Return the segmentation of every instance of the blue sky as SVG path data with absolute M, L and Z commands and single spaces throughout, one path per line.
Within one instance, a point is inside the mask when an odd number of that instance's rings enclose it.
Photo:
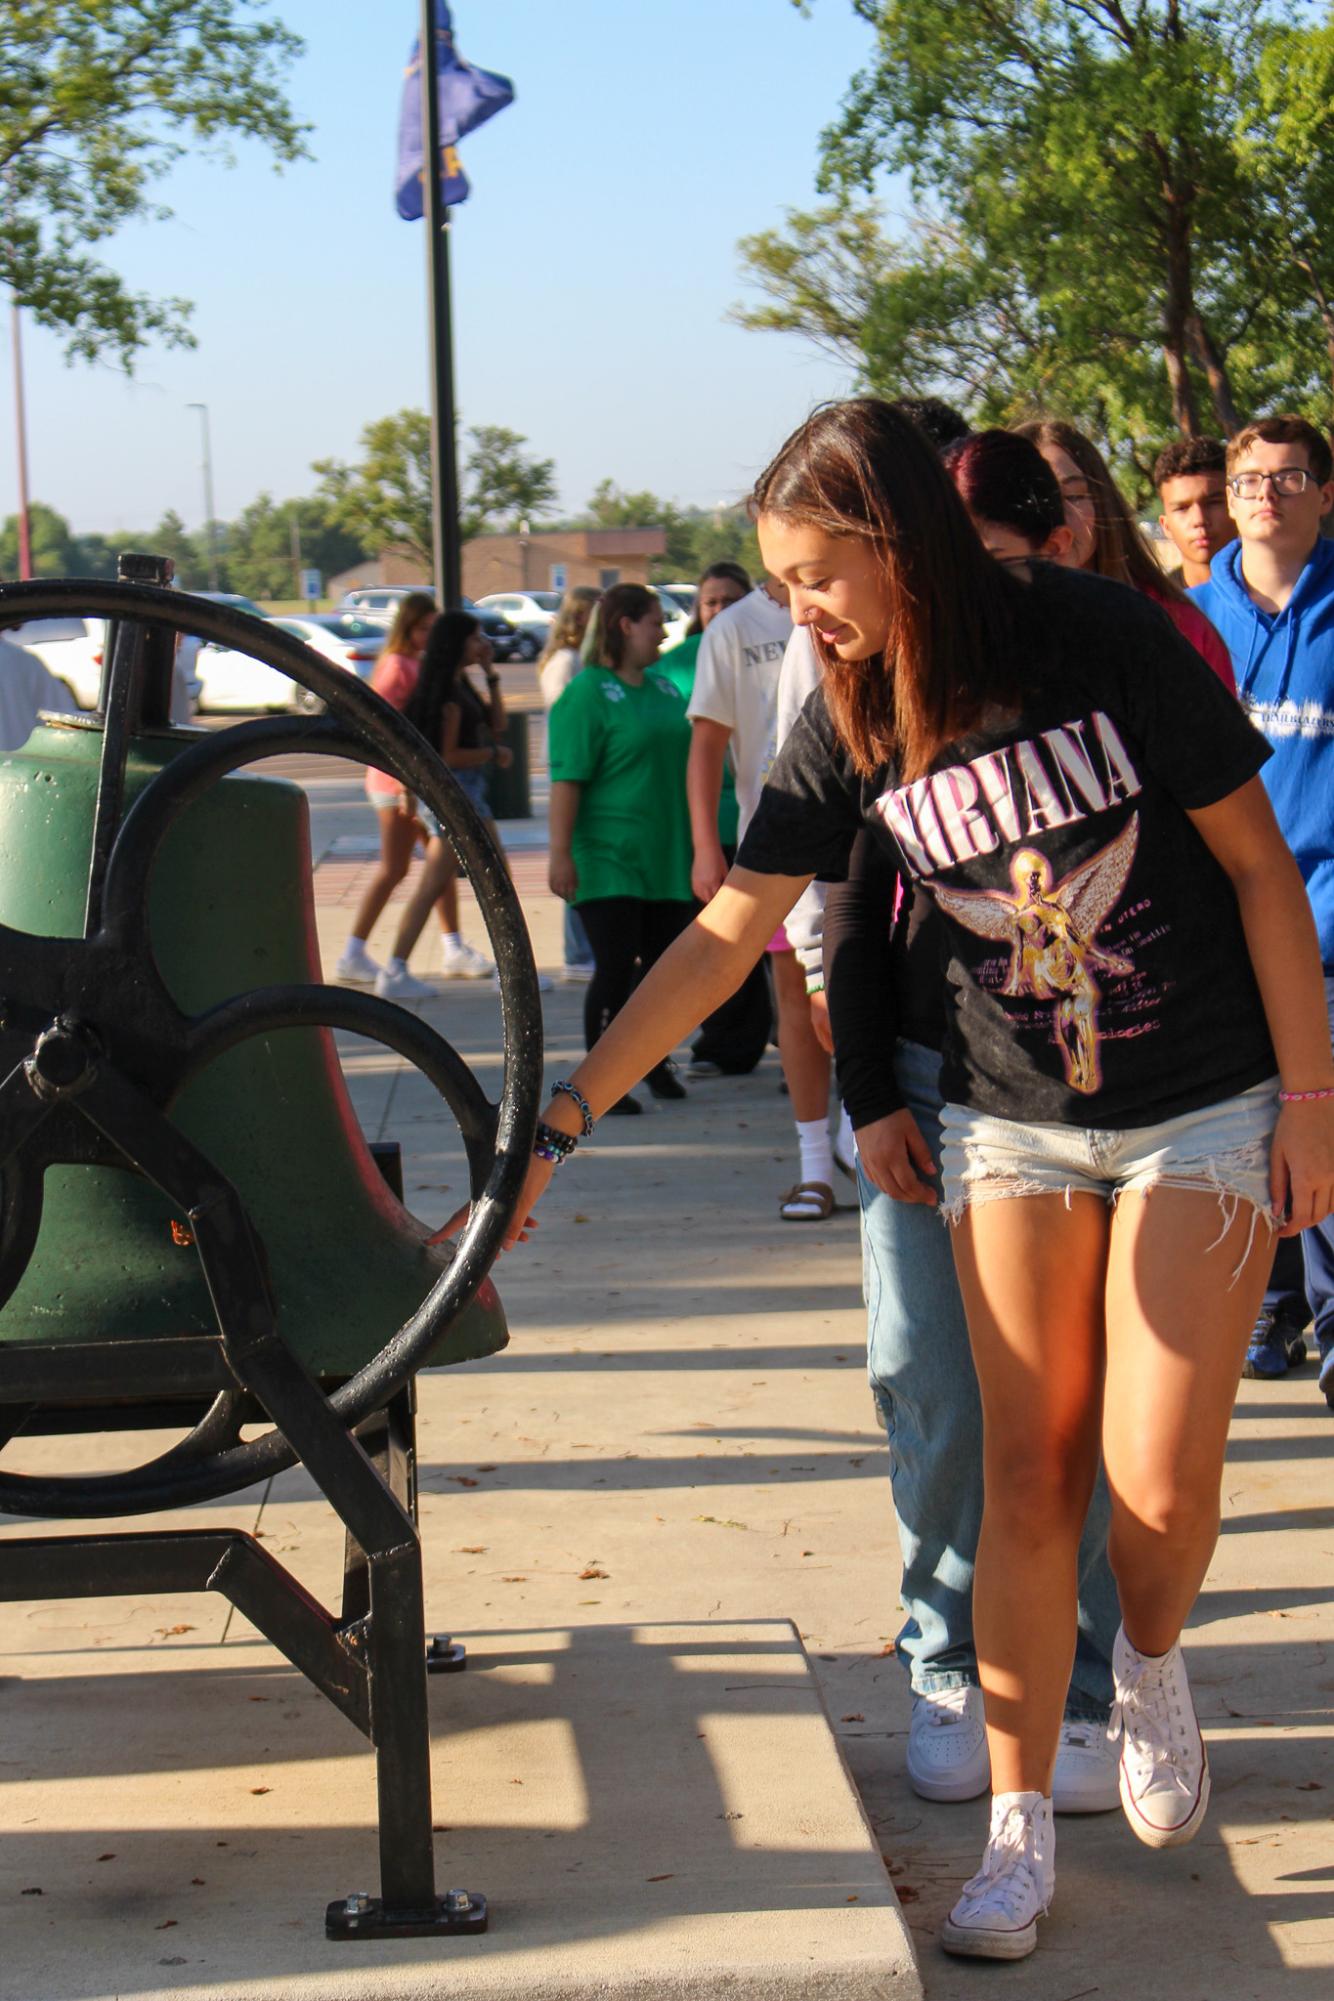
M 510 425 L 556 463 L 564 507 L 580 507 L 600 477 L 703 505 L 736 497 L 810 405 L 849 386 L 840 365 L 795 338 L 744 332 L 724 319 L 743 291 L 735 242 L 813 200 L 818 140 L 871 43 L 849 0 L 817 0 L 809 17 L 780 0 L 456 0 L 455 33 L 464 54 L 515 79 L 518 101 L 463 145 L 474 196 L 459 210 L 453 239 L 458 400 L 464 422 Z M 110 368 L 65 367 L 56 340 L 26 325 L 30 490 L 84 530 L 142 530 L 171 506 L 193 527 L 203 517 L 196 399 L 211 406 L 217 511 L 226 519 L 264 488 L 281 498 L 311 490 L 313 458 L 352 455 L 366 420 L 426 399 L 422 225 L 400 222 L 391 203 L 400 78 L 418 15 L 415 0 L 277 0 L 275 11 L 308 42 L 290 94 L 313 126 L 313 161 L 276 176 L 260 149 L 244 149 L 235 168 L 187 159 L 163 186 L 175 219 L 126 231 L 106 252 L 133 287 L 194 300 L 195 352 L 148 351 L 131 381 Z M 0 398 L 0 517 L 15 507 L 12 411 Z

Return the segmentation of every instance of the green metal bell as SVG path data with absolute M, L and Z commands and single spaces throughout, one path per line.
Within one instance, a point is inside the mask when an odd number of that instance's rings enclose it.
M 235 1185 L 263 1244 L 282 1336 L 312 1374 L 324 1380 L 351 1376 L 371 1360 L 419 1305 L 450 1260 L 387 1187 L 360 1132 L 328 1029 L 301 1027 L 252 1038 L 221 1057 L 187 1085 L 171 1116 Z M 311 877 L 307 803 L 302 789 L 281 779 L 227 776 L 185 810 L 168 834 L 150 885 L 150 928 L 157 963 L 178 1006 L 193 1014 L 253 988 L 320 980 Z M 216 1324 L 197 1256 L 166 1196 L 129 1170 L 63 1165 L 47 1170 L 40 1233 L 24 1276 L 0 1314 L 0 1343 L 42 1344 L 213 1332 Z M 81 937 L 102 740 L 101 729 L 78 718 L 40 725 L 22 750 L 0 759 L 0 921 L 18 931 L 65 938 Z M 499 1297 L 488 1280 L 440 1338 L 428 1360 L 441 1365 L 495 1353 L 508 1339 Z M 125 807 L 195 736 L 166 731 L 135 738 L 126 771 Z

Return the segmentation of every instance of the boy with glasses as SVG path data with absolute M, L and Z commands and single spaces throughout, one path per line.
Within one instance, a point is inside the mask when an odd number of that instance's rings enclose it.
M 1181 583 L 1188 588 L 1207 584 L 1213 557 L 1237 536 L 1236 526 L 1229 514 L 1225 446 L 1212 437 L 1174 440 L 1157 456 L 1152 475 L 1162 509 L 1158 523 L 1181 557 Z
M 1328 996 L 1334 1008 L 1334 543 L 1322 538 L 1321 523 L 1334 505 L 1334 461 L 1326 436 L 1301 417 L 1277 416 L 1245 426 L 1227 445 L 1227 505 L 1238 535 L 1212 558 L 1209 581 L 1189 592 L 1231 650 L 1239 697 L 1275 752 L 1261 773 L 1279 822 L 1301 870 L 1318 928 Z M 1280 1259 L 1246 1361 L 1246 1374 L 1277 1377 L 1306 1357 L 1301 1332 L 1309 1299 L 1320 1357 L 1320 1388 L 1334 1409 L 1334 1224 L 1327 1222 L 1301 1236 L 1306 1297 Z

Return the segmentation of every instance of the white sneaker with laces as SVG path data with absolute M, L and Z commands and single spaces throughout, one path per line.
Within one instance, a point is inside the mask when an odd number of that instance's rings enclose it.
M 537 985 L 539 993 L 546 993 L 552 991 L 554 982 L 551 976 L 538 971 L 537 978 Z M 498 971 L 491 974 L 491 985 L 498 992 L 501 988 L 501 979 Z
M 594 969 L 591 963 L 567 963 L 562 966 L 556 978 L 563 984 L 586 984 L 591 981 Z
M 493 963 L 464 940 L 453 948 L 447 944 L 442 946 L 442 966 L 443 976 L 448 979 L 483 979 L 489 977 L 494 971 Z
M 954 1955 L 1013 1960 L 1029 1955 L 1036 1945 L 1037 1919 L 1048 1911 L 1054 1890 L 1054 1832 L 1051 1801 L 1036 1793 L 1000 1793 L 993 1798 L 989 1838 L 980 1870 L 967 1884 L 944 1924 L 941 1936 L 944 1949 Z
M 1123 1730 L 1119 1783 L 1121 1803 L 1133 1831 L 1144 1844 L 1157 1848 L 1181 1845 L 1193 1839 L 1204 1819 L 1210 1795 L 1209 1767 L 1179 1644 L 1160 1657 L 1142 1656 L 1120 1629 L 1112 1653 L 1115 1693 L 1111 1728 Z
M 414 976 L 403 966 L 390 965 L 378 973 L 375 982 L 375 991 L 378 997 L 400 1002 L 434 997 L 437 990 Z
M 914 1693 L 907 1753 L 907 1768 L 910 1785 L 918 1795 L 931 1801 L 954 1802 L 975 1798 L 987 1790 L 991 1778 L 981 1689 L 963 1685 L 926 1693 Z
M 1120 1738 L 1110 1733 L 1105 1722 L 1068 1718 L 1062 1722 L 1053 1774 L 1053 1810 L 1059 1814 L 1087 1814 L 1114 1811 L 1120 1804 L 1119 1775 Z
M 343 983 L 372 985 L 382 969 L 378 963 L 372 959 L 363 946 L 353 947 L 349 945 L 344 948 L 335 966 L 335 978 Z

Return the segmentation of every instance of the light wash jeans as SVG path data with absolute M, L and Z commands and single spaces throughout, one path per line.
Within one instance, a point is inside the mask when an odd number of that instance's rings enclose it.
M 886 1423 L 891 1452 L 891 1481 L 903 1566 L 900 1595 L 908 1616 L 896 1642 L 917 1693 L 979 1683 L 971 1613 L 972 1576 L 983 1503 L 982 1418 L 978 1389 L 948 1235 L 939 1209 L 897 1202 L 874 1187 L 859 1168 L 869 1378 Z M 1112 1695 L 1110 1657 L 1121 1613 L 1106 1553 L 1109 1501 L 1101 1469 L 1079 1551 L 1079 1635 L 1065 1714 L 1072 1718 L 1105 1720 Z M 940 1172 L 940 1055 L 922 1046 L 900 1040 L 894 1057 L 897 1080 Z
M 586 930 L 575 906 L 567 902 L 563 906 L 563 962 L 568 967 L 591 968 L 593 963 L 592 949 L 587 937 Z

